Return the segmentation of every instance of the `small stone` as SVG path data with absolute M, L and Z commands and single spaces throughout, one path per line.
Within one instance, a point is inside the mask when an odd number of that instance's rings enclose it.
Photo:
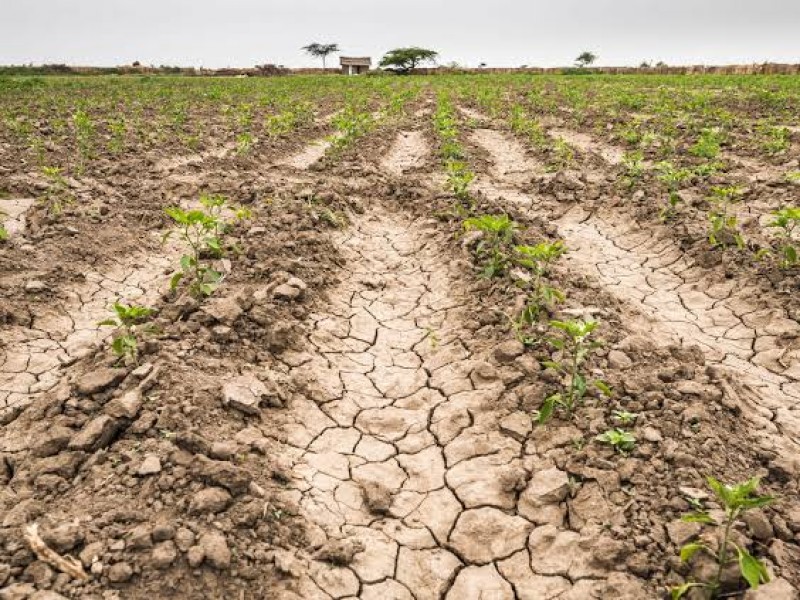
M 530 415 L 523 412 L 518 411 L 510 414 L 503 418 L 499 423 L 500 431 L 505 434 L 521 442 L 527 439 L 532 430 L 532 420 Z
M 210 513 L 215 514 L 223 511 L 229 506 L 232 501 L 232 496 L 227 490 L 217 487 L 210 487 L 199 491 L 193 497 L 190 503 L 189 511 L 196 514 L 203 514 Z
M 77 382 L 76 387 L 78 393 L 84 395 L 91 395 L 102 391 L 121 382 L 127 374 L 127 371 L 123 369 L 107 368 L 100 368 L 83 375 Z
M 505 364 L 513 362 L 518 357 L 524 353 L 525 349 L 524 345 L 517 340 L 508 340 L 495 347 L 493 354 L 494 358 L 501 364 Z
M 128 563 L 124 562 L 113 564 L 109 569 L 107 575 L 110 582 L 115 583 L 121 583 L 129 581 L 133 574 L 133 569 Z
M 698 536 L 702 528 L 701 524 L 697 523 L 686 522 L 679 520 L 670 522 L 666 527 L 669 539 L 678 546 L 682 546 Z
M 171 541 L 165 541 L 155 546 L 151 555 L 151 563 L 154 568 L 159 569 L 164 569 L 170 566 L 174 562 L 177 557 L 177 550 L 175 544 Z
M 356 554 L 364 551 L 365 547 L 362 541 L 346 539 L 348 540 L 330 540 L 319 549 L 316 554 L 316 559 L 340 566 L 346 566 L 352 563 Z
M 191 473 L 193 477 L 212 485 L 226 488 L 228 491 L 235 495 L 247 492 L 251 482 L 251 478 L 247 471 L 226 461 L 216 461 L 201 455 L 196 455 L 191 464 Z
M 226 569 L 230 566 L 231 554 L 224 535 L 216 531 L 210 531 L 201 535 L 198 545 L 202 550 L 205 560 L 218 569 Z
M 751 589 L 746 592 L 744 596 L 744 600 L 797 600 L 800 595 L 797 590 L 786 579 L 780 578 L 776 578 L 766 584 L 762 584 L 756 589 Z
M 387 514 L 392 504 L 392 496 L 390 490 L 385 486 L 377 482 L 365 481 L 361 483 L 363 499 L 370 511 L 376 514 Z
M 663 441 L 663 436 L 658 430 L 653 427 L 643 427 L 642 434 L 642 438 L 646 441 L 653 443 L 657 443 Z
M 175 532 L 175 541 L 176 545 L 181 552 L 186 552 L 195 544 L 196 538 L 195 534 L 189 528 L 181 527 Z
M 770 541 L 774 536 L 774 530 L 769 520 L 766 516 L 763 511 L 755 509 L 745 512 L 742 516 L 742 520 L 746 523 L 754 538 L 763 542 Z
M 162 469 L 160 460 L 158 456 L 153 454 L 148 454 L 141 464 L 137 472 L 138 476 L 144 476 L 153 475 L 161 472 Z
M 56 425 L 51 427 L 40 435 L 34 438 L 31 448 L 31 454 L 36 457 L 44 457 L 51 456 L 58 453 L 66 447 L 74 434 L 72 429 L 65 427 Z
M 99 560 L 104 551 L 105 547 L 103 542 L 98 541 L 87 544 L 81 551 L 79 555 L 81 562 L 85 567 L 89 567 L 93 563 Z
M 69 449 L 91 452 L 108 446 L 114 438 L 120 426 L 119 421 L 107 415 L 102 415 L 93 419 L 86 424 L 80 432 L 73 436 L 68 445 Z
M 196 545 L 189 548 L 187 554 L 187 560 L 190 566 L 194 568 L 199 566 L 203 561 L 205 557 L 203 548 Z
M 225 325 L 231 326 L 243 312 L 242 308 L 235 297 L 215 298 L 206 302 L 203 306 L 202 310 L 217 321 Z
M 77 546 L 83 541 L 84 537 L 80 527 L 77 523 L 71 522 L 61 524 L 56 527 L 43 529 L 41 536 L 43 541 L 50 547 L 60 553 L 68 552 Z
M 629 367 L 633 364 L 632 360 L 623 352 L 619 350 L 611 350 L 608 355 L 608 362 L 610 367 L 616 369 L 625 369 Z
M 209 454 L 211 458 L 219 460 L 225 460 L 229 461 L 233 459 L 239 449 L 238 445 L 234 442 L 213 442 Z
M 26 292 L 33 293 L 38 293 L 48 290 L 47 286 L 44 282 L 37 280 L 30 280 L 25 283 L 24 288 Z
M 260 414 L 260 405 L 262 399 L 266 399 L 269 395 L 267 388 L 261 381 L 254 377 L 249 375 L 245 375 L 234 378 L 223 385 L 223 400 L 224 404 L 247 414 L 256 415 Z
M 291 300 L 298 299 L 303 293 L 301 289 L 291 286 L 287 283 L 277 286 L 273 291 L 273 298 L 280 300 Z
M 176 532 L 175 526 L 171 522 L 160 521 L 154 527 L 152 533 L 152 537 L 155 542 L 161 542 L 174 539 Z
M 142 524 L 131 530 L 127 538 L 127 547 L 134 550 L 147 549 L 152 548 L 153 544 L 151 534 L 151 530 L 148 524 Z
M 137 388 L 130 390 L 118 398 L 114 398 L 107 403 L 104 408 L 105 414 L 118 419 L 125 419 L 132 420 L 136 418 L 142 407 L 142 398 L 140 390 Z

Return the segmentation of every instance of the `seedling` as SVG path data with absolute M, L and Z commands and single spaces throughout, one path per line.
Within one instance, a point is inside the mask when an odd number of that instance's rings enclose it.
M 138 347 L 141 335 L 154 331 L 153 326 L 145 322 L 155 311 L 150 308 L 134 305 L 126 305 L 118 301 L 112 305 L 115 317 L 98 322 L 98 326 L 111 326 L 116 327 L 120 330 L 114 335 L 111 347 L 113 352 L 121 360 L 127 358 L 133 363 L 138 364 Z
M 782 153 L 789 149 L 791 145 L 790 134 L 790 130 L 785 127 L 767 127 L 764 131 L 766 139 L 763 144 L 764 150 L 771 155 L 777 155 Z
M 483 262 L 482 276 L 488 278 L 502 274 L 508 266 L 510 260 L 508 252 L 508 247 L 512 241 L 514 233 L 518 225 L 504 213 L 503 215 L 483 215 L 466 219 L 462 224 L 465 231 L 477 230 L 484 234 L 477 247 L 477 255 Z
M 769 575 L 763 562 L 750 554 L 747 549 L 739 546 L 731 540 L 731 532 L 745 511 L 770 505 L 774 500 L 773 496 L 758 496 L 759 477 L 755 477 L 745 482 L 733 485 L 726 485 L 709 476 L 706 481 L 724 509 L 724 520 L 720 523 L 714 520 L 707 511 L 700 510 L 685 515 L 681 520 L 721 528 L 722 532 L 718 548 L 713 548 L 702 542 L 692 542 L 683 546 L 680 551 L 681 561 L 688 562 L 699 552 L 704 552 L 713 558 L 717 564 L 716 573 L 709 582 L 688 582 L 671 590 L 672 600 L 678 600 L 693 588 L 704 588 L 708 593 L 710 598 L 719 598 L 721 593 L 721 580 L 724 569 L 736 560 L 742 577 L 750 588 L 757 589 L 760 584 L 769 582 Z M 735 553 L 735 557 L 731 555 L 731 548 Z
M 621 454 L 626 454 L 634 448 L 637 439 L 630 433 L 619 428 L 614 428 L 596 436 L 596 440 L 610 445 L 617 452 Z
M 469 186 L 475 178 L 475 174 L 470 169 L 466 162 L 455 160 L 448 160 L 446 167 L 448 181 L 448 185 L 452 191 L 453 195 L 458 199 L 462 207 L 465 205 L 472 209 L 473 203 L 469 194 Z
M 680 188 L 692 177 L 692 171 L 689 169 L 676 169 L 672 163 L 664 161 L 657 164 L 656 167 L 659 172 L 658 179 L 665 184 L 668 194 L 667 204 L 660 211 L 659 216 L 662 221 L 666 221 L 672 218 L 676 215 L 678 206 L 682 199 L 679 193 Z
M 623 410 L 614 410 L 612 413 L 613 418 L 618 421 L 621 425 L 626 427 L 632 425 L 636 420 L 638 416 L 638 413 L 634 413 Z
M 623 158 L 623 164 L 625 171 L 623 178 L 629 188 L 634 187 L 641 179 L 644 173 L 645 167 L 644 169 L 643 153 L 640 151 L 636 151 L 632 152 L 626 152 Z
M 561 241 L 554 242 L 543 242 L 533 246 L 515 246 L 514 262 L 528 271 L 517 273 L 516 283 L 527 291 L 526 305 L 518 319 L 520 325 L 530 325 L 537 322 L 543 309 L 547 309 L 564 300 L 565 296 L 563 292 L 557 288 L 546 283 L 545 279 L 553 262 L 566 253 L 567 249 Z
M 786 207 L 773 212 L 774 220 L 768 224 L 768 226 L 778 228 L 778 235 L 779 239 L 781 260 L 780 265 L 783 268 L 790 268 L 800 265 L 800 251 L 798 248 L 798 243 L 794 238 L 796 231 L 800 231 L 800 207 Z
M 72 117 L 75 130 L 76 140 L 78 151 L 78 170 L 82 171 L 92 154 L 92 138 L 94 134 L 94 126 L 88 114 L 82 110 L 78 110 Z
M 9 239 L 9 235 L 7 230 L 3 224 L 0 224 L 0 242 L 4 242 L 8 240 Z M 3 216 L 2 212 L 1 214 L 0 212 L 0 216 Z
M 47 187 L 43 195 L 40 199 L 44 204 L 48 214 L 52 217 L 57 218 L 63 212 L 64 204 L 72 202 L 72 197 L 67 193 L 68 185 L 66 180 L 63 176 L 60 168 L 56 167 L 48 167 L 46 166 L 42 168 L 42 172 L 47 180 Z
M 213 195 L 203 195 L 200 200 L 204 209 L 184 210 L 176 206 L 165 209 L 166 214 L 172 218 L 178 227 L 167 232 L 163 237 L 164 241 L 176 233 L 188 249 L 188 253 L 182 256 L 180 262 L 180 270 L 173 275 L 170 282 L 171 289 L 175 289 L 182 280 L 188 281 L 190 294 L 198 298 L 210 295 L 218 287 L 224 275 L 212 267 L 210 263 L 204 260 L 205 255 L 220 259 L 223 255 L 222 237 L 227 231 L 228 225 L 221 215 L 227 207 L 223 196 Z M 236 213 L 236 219 L 245 219 L 249 217 L 249 211 L 243 210 Z
M 701 131 L 698 139 L 694 145 L 689 149 L 689 153 L 697 157 L 710 159 L 714 159 L 719 155 L 722 141 L 722 135 L 718 130 L 706 128 Z
M 738 226 L 738 220 L 735 214 L 730 213 L 732 205 L 739 201 L 744 192 L 742 188 L 733 186 L 729 187 L 712 187 L 710 200 L 712 204 L 712 209 L 709 213 L 709 241 L 712 247 L 726 247 L 733 242 L 740 249 L 744 248 L 745 242 Z
M 554 369 L 562 376 L 568 378 L 568 383 L 562 391 L 548 396 L 540 409 L 536 411 L 535 418 L 541 424 L 547 423 L 556 409 L 561 409 L 570 419 L 575 408 L 581 403 L 590 385 L 606 396 L 611 396 L 612 392 L 608 385 L 601 380 L 589 380 L 583 370 L 586 359 L 593 350 L 602 347 L 602 342 L 590 339 L 599 322 L 591 320 L 561 321 L 553 320 L 549 324 L 560 333 L 560 337 L 548 339 L 549 344 L 562 353 L 564 362 L 558 361 L 546 361 L 542 363 L 545 367 Z

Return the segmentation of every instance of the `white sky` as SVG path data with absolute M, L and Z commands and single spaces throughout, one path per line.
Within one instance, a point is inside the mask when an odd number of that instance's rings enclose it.
M 490 66 L 560 66 L 570 64 L 583 49 L 599 54 L 598 65 L 637 65 L 643 60 L 663 60 L 669 64 L 718 64 L 764 62 L 800 62 L 800 0 L 458 0 L 227 0 L 0 0 L 0 64 L 59 63 L 92 65 L 143 64 L 218 67 L 272 63 L 290 66 L 316 66 L 299 48 L 311 42 L 338 43 L 346 55 L 371 55 L 375 61 L 390 47 L 417 45 L 440 51 L 442 64 L 455 61 L 472 67 L 483 61 Z

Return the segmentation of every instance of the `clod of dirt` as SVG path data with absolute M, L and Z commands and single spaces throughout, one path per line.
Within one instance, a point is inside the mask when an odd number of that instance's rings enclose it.
M 385 486 L 377 482 L 367 481 L 361 483 L 362 494 L 365 503 L 370 511 L 376 514 L 386 514 L 390 509 L 392 502 L 392 496 L 390 490 Z
M 365 551 L 365 544 L 359 540 L 354 540 L 347 539 L 343 540 L 330 540 L 319 549 L 315 556 L 319 560 L 324 561 L 339 566 L 346 566 L 352 563 L 357 553 Z

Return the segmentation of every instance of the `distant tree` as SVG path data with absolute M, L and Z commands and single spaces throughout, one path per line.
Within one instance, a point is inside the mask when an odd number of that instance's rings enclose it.
M 593 63 L 598 59 L 597 55 L 592 52 L 588 51 L 583 51 L 577 58 L 575 62 L 576 66 L 580 68 L 584 68 L 589 65 Z
M 663 61 L 659 61 L 656 63 L 656 67 L 662 68 L 663 67 L 667 67 L 668 65 Z
M 638 66 L 641 68 L 650 68 L 652 64 L 647 61 L 642 61 L 642 63 Z
M 434 62 L 439 53 L 433 50 L 416 47 L 408 47 L 391 50 L 380 60 L 379 66 L 385 68 L 390 67 L 401 73 L 407 73 L 416 68 L 419 64 L 427 62 Z
M 326 67 L 326 59 L 328 55 L 339 52 L 338 44 L 328 44 L 312 43 L 302 48 L 305 52 L 314 57 L 323 59 L 322 60 L 324 70 Z
M 479 68 L 485 68 L 487 67 L 487 63 L 483 62 L 482 61 L 479 65 Z

